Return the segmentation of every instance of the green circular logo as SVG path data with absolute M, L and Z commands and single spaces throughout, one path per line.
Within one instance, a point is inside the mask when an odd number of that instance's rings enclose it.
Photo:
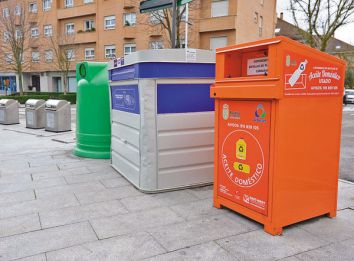
M 86 68 L 84 64 L 81 64 L 79 68 L 79 72 L 81 77 L 84 78 L 86 77 Z

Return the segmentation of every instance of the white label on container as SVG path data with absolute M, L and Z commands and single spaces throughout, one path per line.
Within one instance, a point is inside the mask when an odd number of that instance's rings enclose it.
M 54 118 L 55 120 L 54 113 L 52 112 L 47 112 L 46 117 L 46 124 L 48 128 L 53 128 L 55 127 Z
M 266 75 L 268 72 L 268 57 L 262 57 L 260 58 L 248 59 L 247 64 L 247 74 L 248 76 L 253 75 Z
M 5 111 L 4 110 L 0 110 L 0 121 L 3 122 L 5 121 Z
M 33 125 L 34 123 L 34 112 L 32 111 L 27 111 L 26 114 L 26 120 L 28 125 Z
M 197 53 L 196 49 L 186 49 L 186 61 L 189 62 L 195 62 L 197 58 Z

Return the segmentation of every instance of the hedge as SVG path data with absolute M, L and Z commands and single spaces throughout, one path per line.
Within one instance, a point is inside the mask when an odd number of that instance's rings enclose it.
M 5 98 L 8 97 L 8 98 L 17 100 L 19 103 L 24 104 L 29 99 L 44 99 L 42 100 L 55 99 L 66 100 L 70 102 L 72 104 L 76 104 L 76 93 L 67 93 L 65 96 L 63 93 L 53 92 L 25 92 L 23 96 L 20 96 L 19 93 L 12 94 L 8 96 L 4 96 L 1 98 Z

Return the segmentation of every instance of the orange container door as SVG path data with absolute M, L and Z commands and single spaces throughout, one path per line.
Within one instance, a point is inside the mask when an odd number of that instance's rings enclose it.
M 219 138 L 218 136 L 219 148 L 218 185 L 217 192 L 219 196 L 226 198 L 264 215 L 267 215 L 268 203 L 269 177 L 269 161 L 271 117 L 271 101 L 249 101 L 227 100 L 221 100 L 219 104 L 219 113 L 218 117 L 219 125 Z

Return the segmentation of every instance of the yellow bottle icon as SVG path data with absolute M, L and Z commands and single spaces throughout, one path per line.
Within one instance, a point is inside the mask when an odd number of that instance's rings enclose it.
M 246 155 L 247 145 L 244 139 L 242 138 L 240 138 L 236 143 L 236 157 L 237 159 L 246 160 Z

